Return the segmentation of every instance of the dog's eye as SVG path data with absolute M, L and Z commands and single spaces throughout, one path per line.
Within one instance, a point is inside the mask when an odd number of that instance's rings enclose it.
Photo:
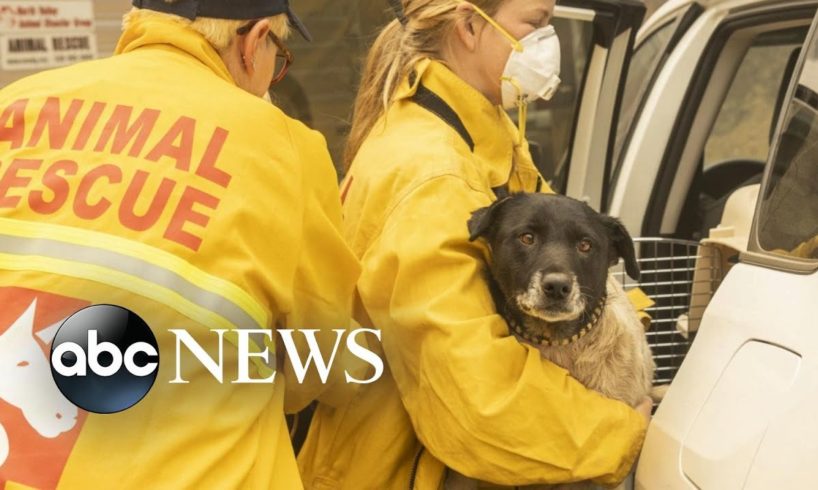
M 525 233 L 519 236 L 519 240 L 525 245 L 529 246 L 534 244 L 535 239 L 533 234 L 529 233 Z
M 591 251 L 592 247 L 592 242 L 588 239 L 583 239 L 578 243 L 577 247 L 580 252 L 587 253 Z

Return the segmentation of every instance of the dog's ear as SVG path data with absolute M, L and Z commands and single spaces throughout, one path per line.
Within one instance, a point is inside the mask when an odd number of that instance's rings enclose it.
M 633 241 L 626 228 L 618 219 L 607 216 L 602 217 L 608 231 L 611 247 L 609 254 L 610 265 L 613 266 L 618 262 L 620 257 L 624 260 L 625 270 L 628 275 L 635 280 L 640 279 L 640 269 L 636 257 L 634 245 Z
M 473 211 L 471 217 L 468 221 L 468 229 L 470 234 L 469 241 L 474 241 L 481 237 L 485 237 L 492 225 L 496 217 L 498 209 L 509 199 L 507 197 L 496 201 L 489 206 Z

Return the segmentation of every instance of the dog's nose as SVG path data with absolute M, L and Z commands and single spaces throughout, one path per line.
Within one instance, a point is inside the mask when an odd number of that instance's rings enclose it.
M 568 274 L 561 273 L 548 273 L 543 279 L 543 288 L 546 295 L 549 299 L 562 300 L 568 296 L 572 288 L 572 281 Z

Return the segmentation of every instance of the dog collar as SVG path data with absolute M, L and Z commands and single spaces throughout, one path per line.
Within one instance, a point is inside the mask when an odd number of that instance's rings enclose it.
M 606 295 L 603 295 L 592 313 L 591 318 L 579 332 L 568 338 L 557 340 L 553 340 L 543 334 L 531 334 L 524 329 L 519 321 L 511 315 L 507 315 L 506 319 L 509 325 L 518 336 L 531 343 L 545 347 L 570 345 L 583 337 L 588 333 L 597 325 L 603 309 L 606 299 Z

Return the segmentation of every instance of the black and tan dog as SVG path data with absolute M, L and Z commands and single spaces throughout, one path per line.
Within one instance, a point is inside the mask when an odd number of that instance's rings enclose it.
M 584 203 L 564 196 L 540 194 L 514 194 L 474 212 L 468 223 L 471 241 L 483 238 L 491 248 L 492 260 L 488 278 L 499 313 L 506 319 L 512 333 L 521 341 L 536 346 L 544 357 L 563 367 L 587 387 L 634 406 L 649 396 L 655 367 L 642 325 L 620 284 L 608 274 L 609 268 L 623 258 L 627 275 L 637 279 L 640 273 L 631 237 L 619 220 L 597 213 Z M 470 488 L 454 478 L 446 482 L 449 487 Z

